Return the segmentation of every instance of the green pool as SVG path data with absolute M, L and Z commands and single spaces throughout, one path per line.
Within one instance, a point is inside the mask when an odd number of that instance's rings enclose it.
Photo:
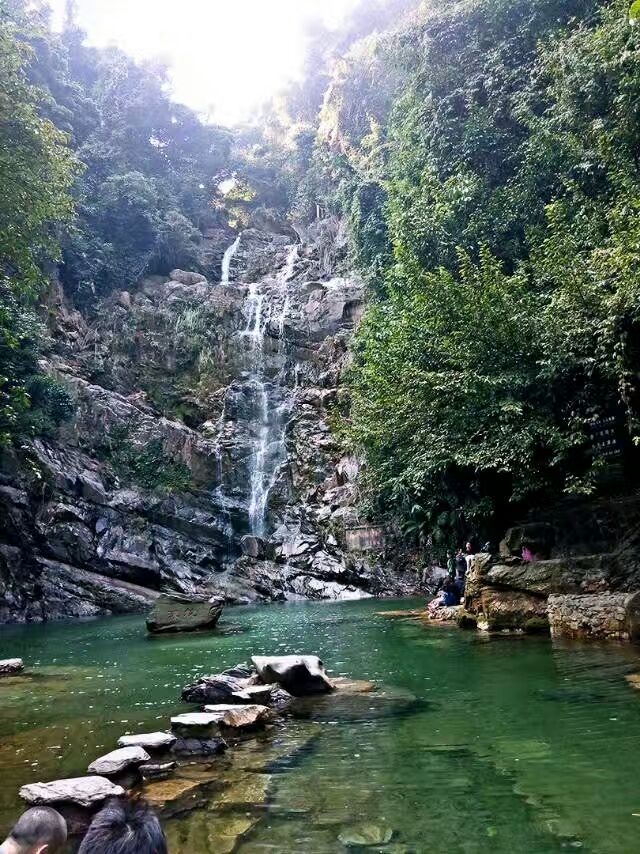
M 81 774 L 90 760 L 114 747 L 119 734 L 165 727 L 169 714 L 184 708 L 178 699 L 181 687 L 199 674 L 217 671 L 259 653 L 317 652 L 334 673 L 375 680 L 396 689 L 402 701 L 384 705 L 361 698 L 352 708 L 330 707 L 290 726 L 314 725 L 314 741 L 269 769 L 267 799 L 234 849 L 240 852 L 345 852 L 345 840 L 367 828 L 391 837 L 391 842 L 364 850 L 442 854 L 540 854 L 574 849 L 601 854 L 636 854 L 640 849 L 640 692 L 629 687 L 623 675 L 640 670 L 639 651 L 624 647 L 555 643 L 545 639 L 483 639 L 480 635 L 379 617 L 375 611 L 411 607 L 413 603 L 363 601 L 337 604 L 299 604 L 227 609 L 218 634 L 147 639 L 140 618 L 119 618 L 80 623 L 2 629 L 2 657 L 23 656 L 34 675 L 0 682 L 0 824 L 5 831 L 20 808 L 16 792 L 22 783 Z M 207 828 L 217 814 L 210 806 L 188 817 L 171 819 L 167 827 L 174 853 L 212 854 L 220 848 Z

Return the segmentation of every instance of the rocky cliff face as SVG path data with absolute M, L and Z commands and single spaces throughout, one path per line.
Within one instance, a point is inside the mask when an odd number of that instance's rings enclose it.
M 362 312 L 363 289 L 357 279 L 332 276 L 318 247 L 251 230 L 243 233 L 227 254 L 223 281 L 213 284 L 197 274 L 175 270 L 169 279 L 146 279 L 133 291 L 113 294 L 88 321 L 58 296 L 51 300 L 54 344 L 45 368 L 64 382 L 76 403 L 75 417 L 55 437 L 28 442 L 19 452 L 5 453 L 0 470 L 0 620 L 36 620 L 142 610 L 160 589 L 216 591 L 231 601 L 303 597 L 335 599 L 406 590 L 378 555 L 347 552 L 345 531 L 357 524 L 357 460 L 345 453 L 328 425 L 341 400 L 340 381 L 348 361 L 348 340 Z

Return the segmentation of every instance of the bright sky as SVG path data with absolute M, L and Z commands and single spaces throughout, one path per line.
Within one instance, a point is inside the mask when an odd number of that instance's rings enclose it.
M 89 43 L 100 46 L 115 44 L 137 59 L 161 56 L 169 61 L 175 98 L 217 121 L 230 124 L 247 119 L 255 109 L 299 73 L 304 53 L 303 31 L 306 21 L 320 18 L 330 25 L 336 25 L 357 0 L 77 0 L 79 24 L 87 31 Z M 64 0 L 50 0 L 58 23 L 62 18 Z

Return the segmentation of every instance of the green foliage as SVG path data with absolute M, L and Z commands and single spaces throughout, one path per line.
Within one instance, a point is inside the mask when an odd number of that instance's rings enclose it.
M 358 258 L 377 293 L 358 335 L 352 376 L 353 406 L 347 431 L 367 456 L 369 484 L 381 510 L 398 514 L 408 527 L 447 536 L 447 532 L 488 532 L 492 517 L 504 518 L 536 501 L 567 492 L 589 492 L 596 488 L 602 463 L 589 454 L 589 423 L 613 415 L 633 440 L 640 435 L 639 221 L 640 177 L 640 34 L 629 26 L 628 3 L 591 0 L 482 0 L 443 8 L 428 3 L 421 16 L 398 34 L 383 37 L 370 55 L 399 77 L 381 101 L 379 86 L 370 91 L 359 68 L 324 103 L 334 128 L 325 137 L 325 155 L 342 178 L 341 209 L 353 225 Z M 361 105 L 370 105 L 372 134 L 364 136 Z M 635 458 L 631 443 L 624 451 L 630 468 Z
M 59 248 L 56 238 L 56 225 L 69 221 L 74 210 L 69 192 L 77 170 L 77 164 L 66 143 L 66 137 L 43 115 L 45 102 L 44 93 L 27 82 L 27 71 L 33 56 L 31 51 L 17 40 L 15 27 L 2 16 L 0 20 L 0 202 L 0 446 L 20 436 L 51 431 L 69 414 L 70 405 L 66 392 L 53 381 L 38 374 L 38 355 L 44 333 L 31 310 L 44 282 L 42 266 L 58 257 Z
M 161 439 L 152 439 L 142 445 L 133 441 L 127 427 L 114 427 L 108 435 L 107 454 L 109 460 L 120 477 L 126 481 L 148 489 L 172 492 L 186 492 L 194 486 L 189 468 L 183 463 L 172 459 L 165 453 Z

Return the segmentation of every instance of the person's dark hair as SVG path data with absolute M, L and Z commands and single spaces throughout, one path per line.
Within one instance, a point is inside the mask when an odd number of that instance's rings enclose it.
M 95 816 L 80 846 L 78 854 L 167 854 L 167 845 L 163 830 L 157 816 L 142 802 L 133 803 L 119 800 L 112 800 Z
M 67 840 L 67 828 L 65 820 L 56 810 L 45 806 L 37 806 L 29 809 L 20 817 L 12 829 L 9 836 L 19 847 L 28 850 L 38 845 L 47 845 L 50 852 L 61 850 Z

